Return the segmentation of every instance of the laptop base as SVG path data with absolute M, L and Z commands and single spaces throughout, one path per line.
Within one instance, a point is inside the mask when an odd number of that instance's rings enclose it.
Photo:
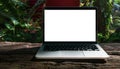
M 109 57 L 109 55 L 107 55 L 107 53 L 101 48 L 99 44 L 96 44 L 96 45 L 99 50 L 100 51 L 75 51 L 77 50 L 73 51 L 75 50 L 71 51 L 66 51 L 68 50 L 64 51 L 63 50 L 61 51 L 45 51 L 43 50 L 43 46 L 40 48 L 35 56 L 35 58 L 40 59 L 105 59 Z

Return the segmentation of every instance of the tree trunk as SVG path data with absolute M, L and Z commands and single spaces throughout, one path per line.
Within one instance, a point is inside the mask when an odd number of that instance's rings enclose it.
M 98 33 L 102 33 L 103 35 L 104 36 L 106 37 L 104 38 L 109 38 L 109 30 L 111 19 L 111 14 L 112 6 L 112 2 L 109 1 L 111 0 L 95 0 L 94 7 L 95 5 L 98 9 Z

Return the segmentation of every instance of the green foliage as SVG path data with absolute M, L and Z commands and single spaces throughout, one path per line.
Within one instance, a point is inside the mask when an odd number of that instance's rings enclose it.
M 13 31 L 7 31 L 6 33 L 2 32 L 4 33 L 1 33 L 0 34 L 2 34 L 3 38 L 2 36 L 2 40 L 6 41 L 10 41 L 23 42 L 23 41 L 26 42 L 41 42 L 42 41 L 41 30 L 38 30 L 34 33 L 29 32 L 31 31 L 26 32 L 21 30 L 22 31 L 18 30 L 15 32 L 15 36 L 12 32 Z M 9 34 L 8 35 L 8 33 L 9 33 Z M 13 37 L 13 35 L 14 35 L 14 36 Z
M 113 6 L 112 5 L 112 0 L 94 0 L 94 4 L 93 2 L 94 6 L 96 6 L 99 10 L 99 15 L 98 15 L 100 18 L 99 23 L 101 24 L 98 24 L 102 26 L 100 27 L 105 29 L 104 30 L 100 30 L 100 34 L 101 32 L 105 39 L 108 39 L 110 34 L 109 29 L 110 31 L 110 27 L 112 20 L 112 14 L 111 14 Z
M 119 32 L 120 24 L 120 16 L 119 15 L 120 13 L 118 8 L 113 14 L 112 12 L 113 18 L 113 23 L 111 24 L 111 28 L 110 29 L 116 32 L 111 32 L 109 39 L 106 41 L 111 42 L 120 42 L 120 30 Z M 115 4 L 120 4 L 120 0 L 114 0 L 114 2 Z M 117 6 L 119 9 L 119 5 Z
M 115 3 L 120 4 L 120 0 L 114 0 Z
M 119 27 L 120 27 L 120 17 L 118 16 L 114 16 L 113 21 L 113 23 L 111 25 L 111 29 L 115 29 L 114 30 Z
M 106 41 L 105 36 L 104 37 L 102 33 L 99 33 L 97 34 L 98 38 L 98 42 L 102 42 Z
M 103 6 L 102 11 L 103 9 L 102 13 L 105 20 L 104 21 L 106 29 L 105 28 L 106 33 L 105 34 L 106 38 L 109 38 L 109 34 L 111 19 L 112 21 L 111 17 L 112 5 L 110 1 L 111 0 L 103 0 L 108 2 L 103 2 L 108 4 L 105 4 L 101 5 Z M 101 4 L 102 4 L 102 3 L 101 2 Z M 105 5 L 105 6 L 104 7 L 104 5 Z
M 32 14 L 30 15 L 28 10 L 30 10 L 30 7 L 29 9 L 27 4 L 22 2 L 19 0 L 0 0 L 0 27 L 1 25 L 0 30 L 0 41 L 22 41 L 29 42 L 27 41 L 32 42 L 41 42 L 42 39 L 41 34 L 41 29 L 38 23 L 39 22 L 34 22 L 30 23 L 31 20 L 32 22 L 32 18 L 30 18 L 28 17 L 32 15 Z M 38 24 L 38 26 L 33 26 L 37 24 Z
M 119 33 L 115 33 L 111 34 L 109 39 L 106 41 L 111 42 L 120 42 L 120 31 Z

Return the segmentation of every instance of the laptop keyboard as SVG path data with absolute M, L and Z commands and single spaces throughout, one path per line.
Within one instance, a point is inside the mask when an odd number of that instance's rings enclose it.
M 83 43 L 85 44 L 49 44 L 44 46 L 44 50 L 47 51 L 53 51 L 66 50 L 73 50 L 86 51 L 99 51 L 99 50 L 94 44 L 90 44 L 86 43 L 87 44 Z

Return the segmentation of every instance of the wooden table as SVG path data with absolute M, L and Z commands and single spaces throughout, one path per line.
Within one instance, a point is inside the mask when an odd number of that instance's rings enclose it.
M 104 60 L 97 60 L 97 63 L 96 60 L 87 60 L 85 61 L 81 60 L 83 61 L 75 60 L 76 61 L 72 60 L 52 61 L 39 61 L 34 60 L 34 56 L 41 45 L 41 43 L 32 43 L 16 42 L 0 42 L 0 69 L 120 69 L 120 43 L 102 43 L 100 44 L 104 49 L 110 56 L 111 57 L 105 60 L 107 62 L 100 62 Z

